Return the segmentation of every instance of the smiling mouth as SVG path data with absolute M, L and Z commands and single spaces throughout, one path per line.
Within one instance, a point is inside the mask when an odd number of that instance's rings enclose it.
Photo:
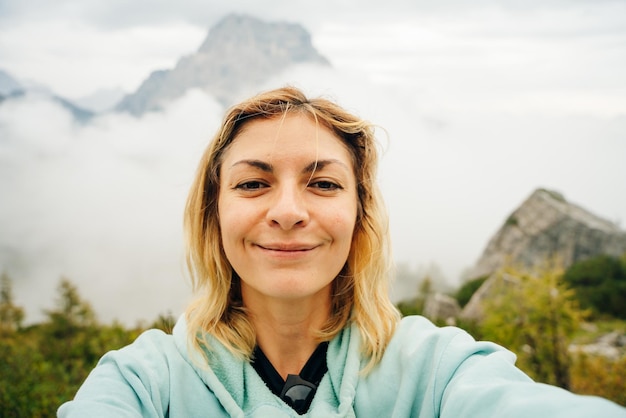
M 264 250 L 280 252 L 304 252 L 312 250 L 318 246 L 312 245 L 267 245 L 268 246 L 257 244 L 257 246 Z

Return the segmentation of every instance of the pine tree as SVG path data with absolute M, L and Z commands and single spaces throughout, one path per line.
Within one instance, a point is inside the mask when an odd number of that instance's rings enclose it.
M 12 289 L 12 281 L 5 271 L 0 278 L 0 335 L 5 335 L 16 331 L 20 329 L 24 318 L 24 309 L 14 304 Z

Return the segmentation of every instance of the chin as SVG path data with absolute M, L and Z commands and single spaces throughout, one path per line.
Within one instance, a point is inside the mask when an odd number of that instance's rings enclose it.
M 306 286 L 306 283 L 295 283 L 291 281 L 279 284 L 278 286 L 275 282 L 271 289 L 257 289 L 257 291 L 269 298 L 286 301 L 303 301 L 309 299 L 313 300 L 317 299 L 322 300 L 330 299 L 330 284 L 321 287 L 317 287 Z

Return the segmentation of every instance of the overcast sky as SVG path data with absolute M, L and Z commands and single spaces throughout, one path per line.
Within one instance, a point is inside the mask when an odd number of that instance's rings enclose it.
M 21 80 L 44 84 L 58 94 L 75 100 L 101 89 L 135 90 L 151 71 L 173 67 L 181 56 L 195 52 L 206 36 L 209 27 L 230 12 L 244 12 L 269 20 L 287 20 L 307 27 L 319 52 L 331 61 L 333 70 L 298 69 L 277 76 L 266 88 L 289 82 L 330 96 L 387 130 L 381 135 L 386 148 L 381 170 L 381 183 L 388 202 L 397 261 L 422 270 L 434 264 L 453 284 L 475 262 L 489 239 L 510 213 L 537 187 L 555 189 L 572 201 L 622 226 L 626 220 L 626 75 L 626 1 L 595 0 L 531 1 L 337 1 L 325 7 L 313 2 L 282 1 L 267 3 L 243 1 L 98 0 L 0 1 L 0 67 Z M 50 258 L 40 269 L 56 269 L 83 284 L 89 282 L 89 266 L 101 266 L 103 254 L 117 260 L 134 253 L 134 261 L 109 264 L 106 276 L 139 281 L 144 292 L 160 293 L 149 283 L 156 275 L 165 281 L 180 269 L 179 215 L 197 154 L 219 120 L 220 108 L 208 97 L 196 92 L 176 103 L 163 116 L 150 115 L 140 120 L 118 116 L 101 117 L 91 126 L 77 128 L 63 111 L 48 103 L 32 102 L 0 107 L 0 165 L 0 193 L 14 197 L 18 203 L 0 208 L 0 245 L 17 247 L 15 255 L 0 262 L 21 272 L 15 265 Z M 69 230 L 77 230 L 58 251 L 75 254 L 64 258 L 41 250 Z M 106 285 L 92 283 L 88 296 L 104 295 Z M 76 251 L 90 237 L 101 237 L 99 244 Z M 135 211 L 108 204 L 116 199 L 126 201 Z M 92 225 L 94 213 L 104 210 L 99 225 Z M 156 222 L 166 225 L 161 233 L 151 231 Z M 74 215 L 65 211 L 69 204 L 78 209 Z M 148 267 L 160 261 L 159 274 Z M 168 191 L 166 203 L 160 202 L 164 188 Z M 43 217 L 41 200 L 48 203 Z M 149 191 L 137 195 L 136 187 Z
M 70 97 L 80 96 L 102 87 L 134 90 L 154 68 L 171 68 L 181 55 L 196 51 L 208 28 L 227 13 L 243 12 L 270 19 L 281 19 L 301 23 L 312 32 L 315 44 L 339 68 L 360 69 L 380 81 L 401 81 L 418 86 L 450 77 L 446 86 L 434 85 L 447 90 L 483 90 L 487 81 L 491 82 L 491 95 L 513 89 L 537 89 L 565 93 L 561 106 L 586 106 L 576 101 L 584 91 L 592 101 L 585 107 L 607 112 L 624 111 L 624 78 L 626 30 L 626 4 L 623 0 L 501 1 L 457 1 L 435 2 L 390 0 L 381 7 L 378 1 L 338 1 L 330 8 L 313 3 L 286 1 L 272 2 L 273 7 L 249 1 L 224 2 L 151 0 L 120 1 L 84 0 L 0 1 L 0 53 L 2 67 L 21 76 L 37 80 Z

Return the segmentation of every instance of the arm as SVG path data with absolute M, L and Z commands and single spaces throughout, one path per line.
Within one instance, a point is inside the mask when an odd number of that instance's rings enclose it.
M 77 393 L 74 399 L 62 405 L 57 412 L 59 418 L 84 417 L 155 417 L 162 417 L 166 415 L 169 402 L 169 375 L 167 357 L 167 351 L 175 349 L 165 334 L 159 331 L 153 330 L 143 334 L 132 344 L 120 350 L 107 353 L 90 374 Z
M 514 365 L 515 357 L 509 352 L 494 344 L 478 342 L 465 333 L 458 333 L 450 342 L 440 359 L 442 392 L 440 408 L 442 418 L 450 417 L 507 417 L 552 418 L 565 417 L 569 418 L 597 416 L 608 417 L 626 417 L 626 409 L 603 398 L 577 395 L 554 386 L 536 383 Z
M 535 383 L 524 373 L 515 366 L 515 354 L 493 343 L 476 341 L 463 330 L 453 327 L 438 328 L 425 318 L 414 316 L 403 319 L 387 349 L 381 363 L 358 383 L 355 410 L 358 415 L 379 417 L 386 416 L 402 417 L 437 418 L 530 418 L 589 417 L 626 418 L 626 409 L 607 400 L 596 397 L 576 395 L 553 386 Z

